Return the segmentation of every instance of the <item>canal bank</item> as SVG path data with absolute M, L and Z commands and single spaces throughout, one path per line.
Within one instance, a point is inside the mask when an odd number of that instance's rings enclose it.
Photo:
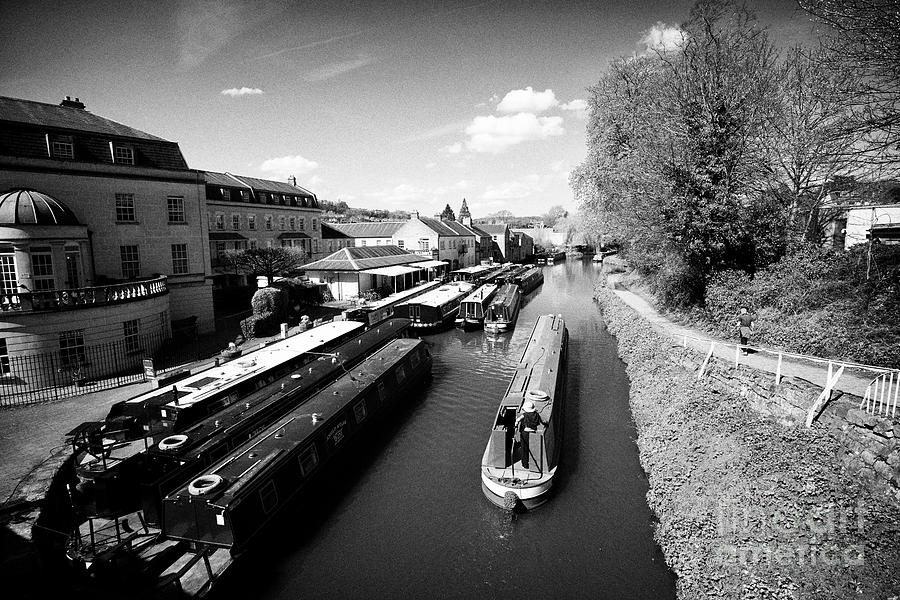
M 617 337 L 619 354 L 626 363 L 630 384 L 630 404 L 636 426 L 641 463 L 649 478 L 648 504 L 660 521 L 654 535 L 677 578 L 679 598 L 890 598 L 900 593 L 900 539 L 896 517 L 898 506 L 889 488 L 866 485 L 843 466 L 845 450 L 835 430 L 821 424 L 809 429 L 763 415 L 736 391 L 707 388 L 675 359 L 679 351 L 600 281 L 595 292 L 609 330 Z

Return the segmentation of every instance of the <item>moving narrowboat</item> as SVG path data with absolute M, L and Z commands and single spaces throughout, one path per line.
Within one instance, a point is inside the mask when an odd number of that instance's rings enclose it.
M 463 299 L 460 305 L 459 315 L 456 320 L 456 325 L 465 329 L 483 327 L 486 309 L 500 286 L 493 284 L 484 284 Z
M 353 321 L 335 321 L 326 323 L 256 350 L 216 367 L 195 373 L 168 386 L 156 389 L 115 404 L 102 424 L 86 424 L 72 434 L 118 441 L 141 438 L 158 432 L 175 433 L 197 421 L 241 399 L 258 388 L 268 384 L 301 365 L 315 359 L 315 352 L 326 352 L 363 330 L 363 324 Z
M 482 488 L 489 500 L 495 504 L 511 509 L 521 506 L 532 508 L 544 502 L 558 468 L 563 438 L 562 431 L 566 384 L 568 333 L 563 318 L 559 315 L 545 315 L 538 318 L 514 375 L 501 402 L 492 427 L 481 465 Z
M 519 313 L 522 295 L 519 288 L 516 284 L 508 283 L 502 286 L 486 309 L 483 327 L 487 332 L 503 332 L 513 328 Z
M 122 456 L 77 440 L 73 441 L 77 481 L 72 494 L 75 512 L 88 518 L 81 526 L 89 531 L 95 527 L 92 519 L 114 518 L 136 511 L 142 511 L 142 521 L 151 524 L 159 524 L 162 498 L 216 458 L 241 443 L 285 412 L 291 409 L 389 341 L 404 334 L 410 323 L 404 319 L 391 319 L 352 338 L 328 353 L 261 388 L 236 403 L 176 434 L 149 436 L 145 440 L 130 442 L 140 451 Z M 70 549 L 83 558 L 97 553 L 96 543 Z
M 247 548 L 250 542 L 286 508 L 314 477 L 325 469 L 329 461 L 344 450 L 355 436 L 376 421 L 398 402 L 409 397 L 412 390 L 422 384 L 430 373 L 432 359 L 425 342 L 418 339 L 400 339 L 390 343 L 302 406 L 289 413 L 169 496 L 164 501 L 163 535 L 168 542 L 186 541 L 193 549 L 185 552 L 202 558 L 177 561 L 161 571 L 160 588 L 164 591 L 176 590 L 187 595 L 202 595 L 209 591 L 215 581 Z M 193 560 L 191 568 L 183 567 Z
M 542 270 L 536 267 L 531 267 L 514 277 L 513 282 L 519 286 L 522 294 L 525 295 L 531 292 L 543 283 L 544 277 Z
M 471 283 L 457 281 L 444 284 L 440 287 L 400 305 L 395 310 L 395 316 L 407 318 L 411 321 L 411 326 L 417 328 L 436 328 L 452 323 L 458 314 L 462 298 L 472 291 L 474 287 Z
M 397 306 L 411 299 L 440 287 L 443 283 L 439 280 L 422 283 L 410 289 L 395 293 L 376 301 L 368 302 L 363 306 L 349 310 L 346 313 L 349 320 L 362 322 L 369 326 L 373 326 L 392 317 Z

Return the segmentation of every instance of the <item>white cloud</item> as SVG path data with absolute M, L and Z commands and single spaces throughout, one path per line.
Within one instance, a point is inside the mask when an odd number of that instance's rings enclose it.
M 527 141 L 545 139 L 552 136 L 558 136 L 566 133 L 562 125 L 563 121 L 562 117 L 555 116 L 547 117 L 538 117 L 534 114 L 525 112 L 513 115 L 499 117 L 491 116 L 476 116 L 466 130 L 467 137 L 466 147 L 475 152 L 499 153 L 511 146 Z
M 437 165 L 437 163 L 433 161 L 429 161 L 431 162 L 426 163 L 424 167 L 425 169 L 429 170 L 435 168 Z
M 220 93 L 223 95 L 234 97 L 250 95 L 260 95 L 264 93 L 262 89 L 256 88 L 240 87 L 242 88 L 233 88 L 222 90 Z
M 269 176 L 284 179 L 291 176 L 301 176 L 309 173 L 316 169 L 319 165 L 317 162 L 309 160 L 299 155 L 288 156 L 266 159 L 258 168 Z
M 361 55 L 356 59 L 327 64 L 304 75 L 303 79 L 310 82 L 321 81 L 327 80 L 358 69 L 376 62 L 376 58 L 366 55 Z
M 585 119 L 587 116 L 587 109 L 588 107 L 587 102 L 583 99 L 575 99 L 567 103 L 561 104 L 560 109 L 573 112 L 578 119 Z
M 441 148 L 441 151 L 445 152 L 449 154 L 459 154 L 462 150 L 462 143 L 458 142 Z
M 503 113 L 520 113 L 524 112 L 535 113 L 541 113 L 559 104 L 552 89 L 548 89 L 543 92 L 535 92 L 530 85 L 526 89 L 513 90 L 507 93 L 497 106 L 497 111 Z
M 684 43 L 685 37 L 685 33 L 677 26 L 669 26 L 660 21 L 658 22 L 645 32 L 640 42 L 646 48 L 645 52 L 650 53 L 655 51 L 664 53 L 678 51 Z
M 310 186 L 317 186 L 321 184 L 324 180 L 321 176 L 317 175 L 313 175 L 303 183 Z

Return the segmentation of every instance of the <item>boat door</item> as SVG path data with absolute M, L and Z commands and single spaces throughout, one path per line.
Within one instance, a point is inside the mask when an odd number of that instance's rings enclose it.
M 413 321 L 420 321 L 421 308 L 421 304 L 408 304 L 409 314 L 409 318 Z

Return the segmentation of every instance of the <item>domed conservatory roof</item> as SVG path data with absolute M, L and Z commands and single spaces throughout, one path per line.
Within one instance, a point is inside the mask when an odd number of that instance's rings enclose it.
M 67 206 L 58 200 L 46 194 L 34 190 L 20 189 L 14 189 L 0 195 L 0 227 L 14 225 L 80 225 L 76 216 Z

